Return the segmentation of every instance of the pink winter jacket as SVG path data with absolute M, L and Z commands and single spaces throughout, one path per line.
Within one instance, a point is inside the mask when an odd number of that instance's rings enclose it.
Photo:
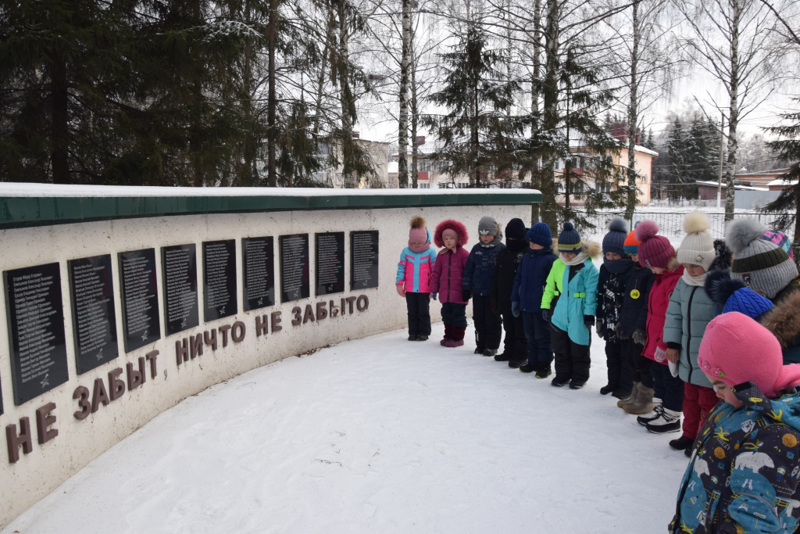
M 439 252 L 434 267 L 433 273 L 431 279 L 431 292 L 435 293 L 439 293 L 439 300 L 443 303 L 449 303 L 466 304 L 462 297 L 462 280 L 465 267 L 469 254 L 462 246 L 457 246 L 455 253 L 446 248 Z
M 677 269 L 664 272 L 656 276 L 649 294 L 647 319 L 646 323 L 647 339 L 643 352 L 644 356 L 661 364 L 666 365 L 665 353 L 667 346 L 663 338 L 666 315 L 670 297 L 685 270 L 681 264 Z

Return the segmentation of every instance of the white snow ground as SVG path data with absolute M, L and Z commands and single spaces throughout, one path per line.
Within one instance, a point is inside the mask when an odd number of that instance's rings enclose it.
M 604 345 L 595 338 L 592 348 L 592 377 L 584 390 L 559 389 L 488 358 L 473 354 L 472 328 L 464 347 L 449 350 L 438 345 L 444 327 L 438 322 L 430 342 L 409 343 L 403 330 L 329 347 L 309 356 L 288 358 L 210 388 L 167 411 L 112 448 L 4 528 L 1 534 L 86 533 L 368 533 L 663 533 L 673 513 L 676 493 L 687 459 L 666 444 L 676 436 L 652 436 L 598 390 L 605 382 Z

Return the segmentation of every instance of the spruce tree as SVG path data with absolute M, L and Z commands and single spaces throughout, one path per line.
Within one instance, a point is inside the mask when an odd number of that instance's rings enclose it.
M 474 21 L 469 23 L 451 52 L 442 55 L 445 73 L 444 85 L 441 90 L 431 95 L 430 101 L 449 110 L 445 115 L 425 115 L 422 122 L 435 134 L 442 146 L 433 156 L 434 160 L 441 163 L 441 168 L 452 176 L 464 173 L 470 177 L 470 186 L 481 187 L 490 181 L 490 175 L 509 172 L 514 164 L 512 146 L 514 138 L 522 135 L 520 121 L 506 115 L 505 111 L 513 104 L 513 94 L 518 88 L 517 82 L 505 79 L 499 68 L 504 60 L 502 54 L 489 48 L 487 36 L 479 23 Z

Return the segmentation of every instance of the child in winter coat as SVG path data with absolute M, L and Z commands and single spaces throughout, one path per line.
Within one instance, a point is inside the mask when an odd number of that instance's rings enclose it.
M 555 354 L 555 376 L 551 382 L 554 387 L 562 387 L 568 383 L 571 389 L 581 389 L 589 379 L 591 329 L 594 325 L 597 299 L 598 272 L 592 261 L 592 256 L 599 256 L 600 248 L 598 243 L 586 242 L 586 251 L 579 234 L 570 222 L 565 222 L 558 239 L 558 248 L 561 256 L 553 265 L 547 279 L 541 305 L 544 320 L 552 322 L 553 330 L 551 337 Z M 558 297 L 557 303 L 553 307 L 553 297 Z
M 437 246 L 444 247 L 438 254 L 431 281 L 431 289 L 434 300 L 438 295 L 442 305 L 442 316 L 445 332 L 440 344 L 447 347 L 455 347 L 462 346 L 467 325 L 466 314 L 466 301 L 463 297 L 462 285 L 463 275 L 469 253 L 462 247 L 467 243 L 468 237 L 465 226 L 461 223 L 454 220 L 448 219 L 436 226 L 434 237 L 434 241 Z
M 749 317 L 735 311 L 717 316 L 709 323 L 699 349 L 698 363 L 721 400 L 711 412 L 694 445 L 693 451 L 679 488 L 675 515 L 669 526 L 669 533 L 796 532 L 800 518 L 800 492 L 797 487 L 800 476 L 800 395 L 795 390 L 800 382 L 800 365 L 783 365 L 780 346 L 771 333 Z
M 609 223 L 608 232 L 603 239 L 603 263 L 600 268 L 597 295 L 597 333 L 605 342 L 605 351 L 607 359 L 608 383 L 599 390 L 604 395 L 611 393 L 619 399 L 629 396 L 632 388 L 631 372 L 627 360 L 623 355 L 624 342 L 616 333 L 616 325 L 620 322 L 621 310 L 626 286 L 634 268 L 632 260 L 625 254 L 624 243 L 627 236 L 627 226 L 623 218 L 616 217 Z
M 798 267 L 781 247 L 772 242 L 761 238 L 766 230 L 765 226 L 755 219 L 742 218 L 731 221 L 726 230 L 726 241 L 734 256 L 731 268 L 731 278 L 742 280 L 746 286 L 772 300 L 776 305 L 783 299 L 800 290 L 800 283 L 798 283 Z
M 695 212 L 687 215 L 684 220 L 684 228 L 687 233 L 677 252 L 677 259 L 685 269 L 670 298 L 664 329 L 664 340 L 667 345 L 667 360 L 677 367 L 679 377 L 683 382 L 683 431 L 680 437 L 669 442 L 673 449 L 688 451 L 705 422 L 705 418 L 718 401 L 710 383 L 699 367 L 697 361 L 699 348 L 706 326 L 715 315 L 713 302 L 704 289 L 706 274 L 717 256 L 712 237 L 708 231 L 709 221 L 703 212 Z
M 505 228 L 507 243 L 506 247 L 497 253 L 497 272 L 493 289 L 492 297 L 502 318 L 502 323 L 504 331 L 503 352 L 495 356 L 496 361 L 507 361 L 510 368 L 518 368 L 524 363 L 527 357 L 527 346 L 522 316 L 514 316 L 512 308 L 512 293 L 515 277 L 519 266 L 528 246 L 525 236 L 526 230 L 524 222 L 517 217 L 509 221 Z
M 635 392 L 637 396 L 633 402 L 622 407 L 625 411 L 632 414 L 646 414 L 636 418 L 638 422 L 654 433 L 677 431 L 680 427 L 680 419 L 683 401 L 683 382 L 672 374 L 668 367 L 666 355 L 667 345 L 663 338 L 664 326 L 670 297 L 684 271 L 684 267 L 678 263 L 674 248 L 666 237 L 657 235 L 658 227 L 655 222 L 646 220 L 637 225 L 636 236 L 640 241 L 639 249 L 639 261 L 656 275 L 649 293 L 644 356 L 656 362 L 651 366 L 654 388 L 650 388 L 641 384 Z M 653 402 L 654 396 L 658 397 L 663 402 L 654 406 Z
M 527 342 L 527 363 L 519 367 L 522 372 L 536 372 L 536 378 L 545 379 L 551 374 L 551 363 L 554 357 L 551 341 L 551 326 L 543 316 L 542 305 L 544 290 L 552 265 L 558 259 L 552 250 L 552 235 L 550 229 L 545 223 L 539 222 L 532 226 L 527 234 L 529 249 L 523 257 L 514 279 L 511 297 L 512 314 L 516 317 L 521 317 Z
M 402 250 L 398 266 L 396 280 L 396 291 L 400 296 L 405 298 L 407 304 L 409 341 L 426 341 L 431 333 L 431 327 L 429 306 L 430 298 L 430 279 L 436 257 L 436 252 L 430 248 L 431 241 L 429 232 L 425 226 L 425 219 L 419 216 L 411 218 L 408 245 Z
M 479 242 L 472 248 L 465 268 L 463 282 L 464 300 L 473 299 L 473 319 L 475 328 L 476 346 L 475 353 L 487 356 L 495 356 L 501 340 L 501 320 L 496 304 L 492 305 L 491 295 L 496 275 L 496 260 L 498 253 L 506 247 L 502 243 L 502 230 L 493 217 L 485 216 L 479 220 Z
M 623 341 L 623 352 L 630 368 L 633 387 L 629 395 L 617 402 L 617 406 L 622 408 L 637 401 L 639 389 L 642 385 L 648 391 L 652 391 L 654 386 L 651 370 L 652 360 L 643 355 L 644 347 L 646 340 L 646 326 L 649 294 L 655 275 L 649 268 L 643 267 L 639 261 L 638 247 L 640 243 L 634 230 L 627 235 L 624 244 L 624 250 L 630 256 L 634 266 L 625 288 L 622 306 L 620 312 L 620 321 L 615 327 L 617 337 Z

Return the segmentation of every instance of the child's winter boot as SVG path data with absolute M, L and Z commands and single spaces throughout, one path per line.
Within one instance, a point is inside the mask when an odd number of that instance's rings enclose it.
M 661 433 L 674 432 L 680 430 L 681 418 L 682 412 L 671 410 L 667 408 L 663 408 L 662 412 L 660 417 L 650 422 L 645 425 L 648 431 L 654 433 Z
M 640 383 L 638 389 L 638 395 L 635 401 L 622 407 L 625 412 L 631 414 L 644 414 L 654 410 L 653 398 L 655 389 L 644 386 Z
M 634 382 L 633 388 L 631 392 L 627 397 L 622 399 L 617 402 L 617 407 L 623 408 L 627 405 L 635 402 L 638 397 L 638 389 L 641 383 L 637 382 Z

